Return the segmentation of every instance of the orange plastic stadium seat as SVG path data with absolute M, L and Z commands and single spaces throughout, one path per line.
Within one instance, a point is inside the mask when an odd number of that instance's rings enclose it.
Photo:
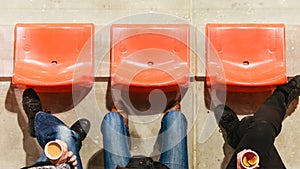
M 41 91 L 52 91 L 54 90 L 63 91 L 72 89 L 72 85 L 77 84 L 83 87 L 91 87 L 94 81 L 93 73 L 94 69 L 93 60 L 93 41 L 94 25 L 90 23 L 78 24 L 66 24 L 62 23 L 56 24 L 49 24 L 42 23 L 40 24 L 16 24 L 15 29 L 14 67 L 12 79 L 13 84 L 19 87 L 31 87 Z
M 206 31 L 207 40 L 206 51 L 207 86 L 215 85 L 217 88 L 218 84 L 227 86 L 227 90 L 256 91 L 269 90 L 280 84 L 286 83 L 287 79 L 286 74 L 285 39 L 285 26 L 282 24 L 206 24 Z
M 189 34 L 190 30 L 190 26 L 186 24 L 113 24 L 111 28 L 111 84 L 114 89 L 126 90 L 130 88 L 130 90 L 138 93 L 149 92 L 154 89 L 160 89 L 166 92 L 180 92 L 181 89 L 188 87 L 190 78 L 189 74 L 190 60 L 190 50 L 189 46 L 190 42 Z

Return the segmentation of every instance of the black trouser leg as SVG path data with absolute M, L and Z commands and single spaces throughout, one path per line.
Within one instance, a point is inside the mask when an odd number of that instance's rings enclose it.
M 251 149 L 255 151 L 259 154 L 261 160 L 260 164 L 261 168 L 270 169 L 283 169 L 285 168 L 283 163 L 276 149 L 273 144 L 276 136 L 276 133 L 273 126 L 271 124 L 264 122 L 260 122 L 252 121 L 252 119 L 249 120 L 251 120 L 245 129 L 239 130 L 239 132 L 244 132 L 244 134 L 233 155 L 229 163 L 227 168 L 230 169 L 235 169 L 237 164 L 236 157 L 237 153 L 245 149 Z
M 275 138 L 279 133 L 281 129 L 282 121 L 286 112 L 285 97 L 283 93 L 279 91 L 275 91 L 265 102 L 256 112 L 253 117 L 242 120 L 238 130 L 238 134 L 241 139 L 231 160 L 228 165 L 228 169 L 236 168 L 236 157 L 237 153 L 245 149 L 251 149 L 255 151 L 259 154 L 261 160 L 260 164 L 261 168 L 265 168 L 280 169 L 285 168 L 283 163 L 274 145 Z
M 285 94 L 280 91 L 275 91 L 264 103 L 255 113 L 254 116 L 255 121 L 265 121 L 271 123 L 275 128 L 278 136 L 281 130 L 282 122 L 284 118 L 287 108 L 287 106 L 285 102 Z
M 270 157 L 269 158 L 265 160 L 265 164 L 266 168 L 275 169 L 284 169 L 286 168 L 277 150 L 275 146 L 273 145 L 270 151 L 270 155 L 266 157 Z

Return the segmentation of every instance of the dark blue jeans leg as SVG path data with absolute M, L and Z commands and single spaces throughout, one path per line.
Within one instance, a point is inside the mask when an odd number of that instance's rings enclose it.
M 68 146 L 68 150 L 73 152 L 75 156 L 76 155 L 77 159 L 78 165 L 77 164 L 78 169 L 82 169 L 82 164 L 79 152 L 82 145 L 81 142 L 79 135 L 68 127 L 60 120 L 56 117 L 50 114 L 44 112 L 40 112 L 36 114 L 35 119 L 35 133 L 38 141 L 41 147 L 44 148 L 46 144 L 50 141 L 58 139 L 64 141 Z M 36 162 L 44 162 L 48 161 L 44 153 Z

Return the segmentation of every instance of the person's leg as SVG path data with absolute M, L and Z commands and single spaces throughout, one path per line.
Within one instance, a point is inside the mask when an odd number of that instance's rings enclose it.
M 300 76 L 298 75 L 291 79 L 287 84 L 278 86 L 277 87 L 273 93 L 264 103 L 255 113 L 254 116 L 256 121 L 266 121 L 270 123 L 275 127 L 278 136 L 279 132 L 280 134 L 283 119 L 284 119 L 287 109 L 287 108 L 292 101 L 300 95 Z
M 241 140 L 237 147 L 235 152 L 227 168 L 236 168 L 236 154 L 244 149 L 251 149 L 257 152 L 261 158 L 261 162 L 260 166 L 263 168 L 281 168 L 285 168 L 283 163 L 274 145 L 274 141 L 276 137 L 281 131 L 282 122 L 286 114 L 287 108 L 292 101 L 300 95 L 300 76 L 296 76 L 286 84 L 277 87 L 273 93 L 255 113 L 253 117 L 243 120 L 243 124 L 239 125 L 238 133 Z
M 104 154 L 104 161 L 105 169 L 116 169 L 117 165 L 121 167 L 125 167 L 128 163 L 129 162 L 131 157 L 130 152 L 129 145 L 130 140 L 128 128 L 126 127 L 124 119 L 120 114 L 113 112 L 109 112 L 111 113 L 106 114 L 102 122 L 101 127 L 101 131 L 103 136 Z
M 74 131 L 73 131 L 68 127 L 60 120 L 56 117 L 50 114 L 42 112 L 40 112 L 36 114 L 34 123 L 35 133 L 35 134 L 40 145 L 44 148 L 46 144 L 50 141 L 58 139 L 63 141 L 67 143 L 69 152 L 70 151 L 72 151 L 77 158 L 78 166 L 77 164 L 78 169 L 82 169 L 82 164 L 80 156 L 79 151 L 82 145 L 81 143 L 80 136 Z M 48 160 L 47 159 L 44 153 L 36 162 L 45 162 Z
M 236 168 L 236 154 L 244 149 L 251 149 L 255 151 L 259 154 L 261 161 L 260 166 L 266 168 L 270 168 L 269 164 L 272 164 L 272 166 L 280 166 L 283 168 L 285 168 L 283 163 L 274 146 L 274 142 L 275 138 L 279 133 L 281 129 L 281 124 L 285 114 L 286 109 L 285 98 L 285 93 L 276 90 L 264 103 L 255 113 L 253 117 L 248 117 L 243 119 L 238 127 L 238 137 L 241 139 L 230 162 L 229 163 L 227 168 Z
M 158 138 L 158 144 L 160 145 L 160 149 L 161 153 L 159 161 L 163 164 L 167 166 L 171 169 L 188 169 L 188 161 L 187 138 L 187 121 L 185 117 L 181 112 L 176 110 L 173 110 L 164 115 L 164 116 L 162 120 L 161 127 Z
M 262 121 L 264 122 L 255 121 L 254 118 L 247 118 L 247 120 L 242 120 L 240 125 L 239 126 L 238 132 L 241 138 L 241 139 L 227 167 L 229 169 L 236 168 L 237 163 L 236 159 L 237 155 L 237 153 L 245 149 L 251 149 L 257 152 L 260 157 L 260 164 L 261 168 L 278 168 L 283 169 L 285 168 L 283 163 L 273 143 L 274 143 L 275 138 L 277 135 L 277 133 L 275 129 L 272 124 Z
M 254 120 L 257 121 L 264 121 L 269 123 L 273 125 L 276 131 L 277 135 L 280 133 L 282 125 L 282 122 L 284 118 L 287 109 L 287 105 L 285 103 L 285 96 L 283 92 L 279 91 L 275 91 L 254 114 Z
M 265 161 L 265 165 L 269 167 L 271 169 L 275 169 L 277 168 L 282 169 L 286 168 L 277 150 L 275 146 L 273 145 L 269 153 L 270 154 L 272 154 L 266 157 L 270 157 L 266 160 Z

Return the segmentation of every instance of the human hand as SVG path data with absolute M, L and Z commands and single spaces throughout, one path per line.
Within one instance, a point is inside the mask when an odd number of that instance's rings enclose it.
M 239 152 L 237 155 L 237 169 L 246 169 L 242 166 L 241 162 L 242 158 L 242 155 L 246 152 L 250 150 L 251 149 L 244 149 L 244 150 Z M 259 164 L 257 167 L 253 168 L 254 169 L 258 169 L 259 168 Z
M 68 163 L 73 166 L 74 169 L 77 169 L 77 159 L 76 155 L 74 155 L 72 151 L 69 151 L 68 154 Z
M 74 169 L 77 169 L 77 158 L 73 153 L 72 151 L 68 151 L 68 146 L 64 141 L 60 140 L 56 140 L 56 142 L 58 142 L 61 146 L 62 150 L 62 154 L 60 158 L 56 160 L 53 160 L 49 159 L 49 160 L 53 165 L 57 166 L 61 164 L 68 163 L 74 167 Z

